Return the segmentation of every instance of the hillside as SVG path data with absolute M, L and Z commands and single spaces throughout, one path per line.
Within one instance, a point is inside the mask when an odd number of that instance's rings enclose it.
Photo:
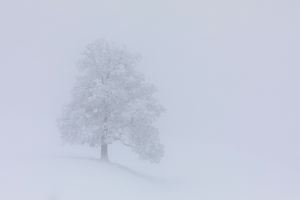
M 1 166 L 1 179 L 0 184 L 2 189 L 0 199 L 15 200 L 19 199 L 26 200 L 79 200 L 88 199 L 90 200 L 103 199 L 155 199 L 161 198 L 169 194 L 165 189 L 169 186 L 164 180 L 143 174 L 121 165 L 113 163 L 104 163 L 96 159 L 92 159 L 81 157 L 50 157 L 52 158 L 34 159 L 19 161 L 9 161 L 4 165 Z

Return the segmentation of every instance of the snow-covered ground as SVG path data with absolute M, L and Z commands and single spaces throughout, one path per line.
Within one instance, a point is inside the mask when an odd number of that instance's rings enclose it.
M 169 196 L 175 197 L 172 191 L 176 191 L 177 183 L 168 180 L 161 177 L 156 177 L 139 172 L 122 165 L 115 163 L 104 163 L 97 159 L 79 156 L 51 156 L 42 158 L 29 158 L 16 161 L 10 160 L 0 167 L 1 171 L 1 175 L 0 186 L 1 186 L 0 199 L 15 200 L 21 199 L 26 200 L 78 200 L 87 199 L 91 200 L 102 199 L 112 200 L 123 199 L 168 199 Z
M 28 157 L 21 153 L 19 158 L 11 156 L 2 160 L 0 168 L 0 184 L 1 188 L 0 199 L 12 200 L 99 200 L 97 199 L 116 200 L 120 199 L 129 200 L 151 199 L 174 200 L 188 199 L 195 200 L 201 199 L 210 200 L 240 200 L 265 199 L 280 200 L 288 197 L 296 200 L 297 191 L 296 184 L 288 185 L 291 178 L 297 179 L 297 175 L 277 169 L 275 165 L 270 165 L 257 158 L 247 156 L 242 152 L 238 152 L 226 146 L 212 144 L 196 148 L 196 143 L 191 143 L 192 148 L 185 150 L 191 153 L 185 157 L 179 150 L 176 154 L 170 154 L 158 165 L 142 162 L 126 148 L 115 144 L 111 150 L 111 163 L 104 163 L 99 160 L 97 150 L 84 147 L 64 147 L 55 153 L 49 154 L 38 154 Z
M 292 145 L 284 152 L 279 148 L 274 148 L 270 151 L 270 145 L 264 148 L 251 141 L 241 144 L 227 139 L 199 136 L 193 137 L 177 137 L 167 140 L 169 131 L 164 131 L 163 143 L 165 147 L 165 155 L 160 164 L 152 164 L 148 162 L 139 160 L 137 156 L 126 147 L 116 144 L 109 147 L 109 153 L 112 164 L 106 164 L 99 161 L 99 149 L 76 146 L 62 146 L 55 128 L 38 128 L 33 121 L 19 121 L 18 126 L 14 126 L 13 121 L 7 118 L 11 123 L 2 124 L 0 139 L 0 200 L 96 200 L 100 199 L 111 200 L 138 200 L 142 199 L 175 200 L 189 199 L 194 200 L 265 200 L 269 199 L 276 200 L 298 200 L 300 178 L 297 158 L 286 152 L 292 152 Z M 172 132 L 176 133 L 181 132 L 180 129 Z M 52 139 L 46 136 L 53 135 Z M 42 134 L 48 130 L 50 133 Z

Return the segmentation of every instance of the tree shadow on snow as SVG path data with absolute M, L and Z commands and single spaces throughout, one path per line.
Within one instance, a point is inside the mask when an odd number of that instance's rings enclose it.
M 120 164 L 109 161 L 102 161 L 101 159 L 85 157 L 81 156 L 55 156 L 53 157 L 57 159 L 70 160 L 86 160 L 91 161 L 95 163 L 99 163 L 99 164 L 111 167 L 127 173 L 136 177 L 147 181 L 159 183 L 163 183 L 164 181 L 152 176 L 148 175 L 142 173 L 129 168 Z

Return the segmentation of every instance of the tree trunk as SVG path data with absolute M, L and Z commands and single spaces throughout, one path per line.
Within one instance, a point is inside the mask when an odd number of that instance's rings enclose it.
M 108 145 L 106 144 L 102 144 L 101 147 L 101 160 L 104 161 L 108 161 L 109 160 L 108 157 Z

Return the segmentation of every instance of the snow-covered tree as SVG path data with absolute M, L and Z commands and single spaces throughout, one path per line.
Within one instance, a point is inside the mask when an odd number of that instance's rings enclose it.
M 152 85 L 147 83 L 141 74 L 136 71 L 136 67 L 138 63 L 138 57 L 128 52 L 125 48 L 119 47 L 105 41 L 97 41 L 87 46 L 78 64 L 79 72 L 72 95 L 72 101 L 64 108 L 62 116 L 59 121 L 62 139 L 66 142 L 73 144 L 86 144 L 93 147 L 101 147 L 101 158 L 108 161 L 108 145 L 116 141 L 120 141 L 123 144 L 129 147 L 142 158 L 158 163 L 163 155 L 163 147 L 160 143 L 159 138 L 159 131 L 153 124 L 163 111 L 163 107 L 157 103 L 153 96 L 155 89 Z

